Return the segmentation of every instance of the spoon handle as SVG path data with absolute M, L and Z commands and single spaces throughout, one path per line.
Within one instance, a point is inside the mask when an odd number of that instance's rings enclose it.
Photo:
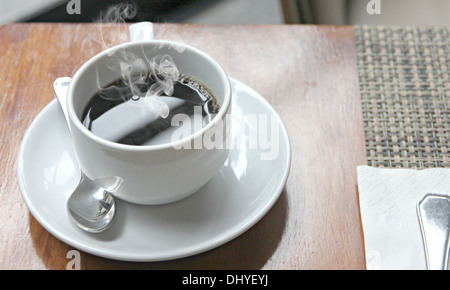
M 53 84 L 54 90 L 58 99 L 64 114 L 65 118 L 70 130 L 69 120 L 68 116 L 67 105 L 66 97 L 67 99 L 67 94 L 71 80 L 71 78 L 67 77 L 61 77 L 57 79 L 56 79 Z
M 426 194 L 422 200 L 418 203 L 417 208 L 425 249 L 427 261 L 427 268 L 430 270 L 448 270 L 449 246 L 450 214 L 450 197 L 445 195 L 433 194 Z

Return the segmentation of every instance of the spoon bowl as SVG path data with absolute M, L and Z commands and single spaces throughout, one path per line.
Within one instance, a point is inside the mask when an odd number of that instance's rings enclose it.
M 80 179 L 79 183 L 69 198 L 67 204 L 67 209 L 74 222 L 82 229 L 88 232 L 97 233 L 104 231 L 111 225 L 116 212 L 115 200 L 110 191 L 118 188 L 121 183 L 121 179 L 116 177 L 106 182 L 103 180 L 90 180 L 80 168 Z M 62 77 L 54 81 L 54 89 L 62 109 L 70 131 L 66 106 L 66 98 L 67 92 L 71 79 L 67 77 Z M 111 184 L 106 187 L 100 184 Z
M 75 223 L 84 230 L 90 232 L 101 232 L 108 228 L 114 218 L 115 212 L 115 200 L 108 190 L 99 186 L 96 182 L 88 178 L 80 171 L 81 178 L 77 187 L 70 197 L 67 203 L 67 209 Z

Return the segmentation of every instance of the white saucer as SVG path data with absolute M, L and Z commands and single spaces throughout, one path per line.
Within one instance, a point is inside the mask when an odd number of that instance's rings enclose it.
M 254 90 L 232 78 L 233 95 L 232 110 L 233 115 L 240 116 L 256 113 L 276 115 L 275 120 L 279 130 L 279 148 L 278 157 L 273 160 L 261 160 L 262 149 L 253 149 L 246 146 L 231 150 L 228 160 L 217 176 L 196 193 L 185 199 L 171 204 L 155 206 L 145 206 L 132 204 L 117 200 L 117 216 L 108 230 L 99 234 L 92 234 L 82 231 L 72 222 L 66 210 L 66 202 L 70 194 L 77 184 L 78 175 L 76 170 L 78 166 L 65 120 L 56 99 L 46 106 L 33 122 L 25 134 L 19 153 L 17 167 L 18 182 L 24 200 L 33 216 L 41 225 L 58 239 L 75 248 L 105 258 L 128 261 L 157 261 L 175 259 L 200 253 L 224 244 L 249 229 L 265 215 L 277 200 L 284 187 L 290 168 L 290 144 L 284 125 L 270 104 Z M 249 138 L 241 138 L 243 143 Z

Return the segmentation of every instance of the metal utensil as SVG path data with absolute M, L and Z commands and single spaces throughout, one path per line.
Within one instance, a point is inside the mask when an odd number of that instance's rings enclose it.
M 425 249 L 427 262 L 427 268 L 430 270 L 447 270 L 448 268 L 449 251 L 450 215 L 450 197 L 445 195 L 435 194 L 429 193 L 424 196 L 422 200 L 418 203 L 417 208 Z
M 88 232 L 97 233 L 104 231 L 109 227 L 115 215 L 116 211 L 115 201 L 111 192 L 119 187 L 121 182 L 120 178 L 108 178 L 108 180 L 90 180 L 80 168 L 80 180 L 78 185 L 69 198 L 67 204 L 67 209 L 74 222 L 82 229 Z M 54 85 L 54 89 L 64 114 L 65 118 L 70 130 L 68 115 L 66 107 L 66 99 L 67 93 L 71 79 L 66 77 L 56 79 Z M 107 188 L 101 186 L 98 184 L 108 184 Z

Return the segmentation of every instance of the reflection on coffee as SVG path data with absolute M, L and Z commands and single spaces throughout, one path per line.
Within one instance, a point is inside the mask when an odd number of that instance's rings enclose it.
M 199 81 L 187 76 L 182 75 L 175 81 L 169 91 L 158 86 L 157 76 L 150 77 L 145 75 L 135 76 L 132 81 L 133 86 L 129 86 L 131 80 L 119 79 L 108 85 L 97 92 L 88 103 L 82 115 L 82 124 L 99 137 L 118 143 L 132 145 L 151 145 L 169 142 L 170 138 L 164 137 L 170 131 L 172 117 L 178 114 L 194 117 L 194 113 L 202 115 L 203 125 L 207 124 L 219 110 L 219 104 L 212 91 Z M 154 90 L 159 91 L 155 94 Z

